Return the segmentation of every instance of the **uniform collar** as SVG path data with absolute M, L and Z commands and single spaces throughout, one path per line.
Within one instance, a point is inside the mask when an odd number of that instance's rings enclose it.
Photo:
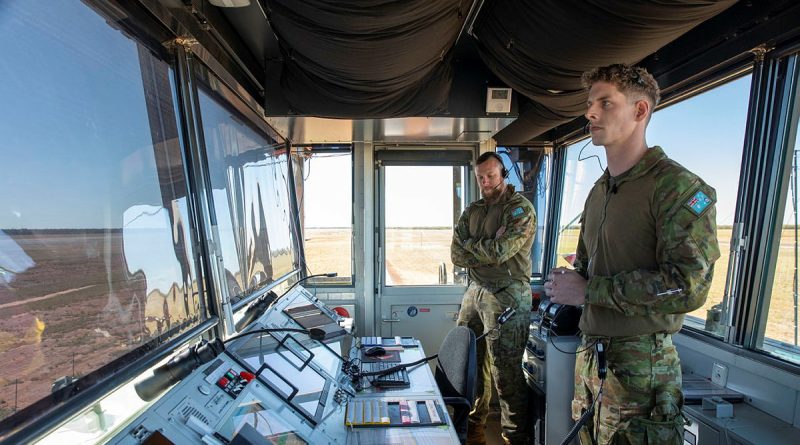
M 506 184 L 506 188 L 503 194 L 498 201 L 491 205 L 497 204 L 504 203 L 508 201 L 512 197 L 515 192 L 515 187 L 511 184 Z M 474 203 L 474 204 L 479 206 L 483 206 L 487 205 L 484 198 L 482 198 Z
M 663 150 L 660 146 L 654 146 L 646 150 L 646 151 L 641 160 L 631 168 L 628 170 L 615 177 L 616 183 L 618 185 L 628 181 L 631 181 L 643 176 L 653 168 L 660 160 L 667 158 Z M 611 177 L 607 167 L 603 175 L 594 183 L 597 184 L 601 182 L 607 182 Z

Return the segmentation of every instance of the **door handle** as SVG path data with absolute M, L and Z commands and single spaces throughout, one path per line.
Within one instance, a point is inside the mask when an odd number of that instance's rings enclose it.
M 402 321 L 398 318 L 382 318 L 382 322 L 387 323 L 391 323 L 398 322 Z

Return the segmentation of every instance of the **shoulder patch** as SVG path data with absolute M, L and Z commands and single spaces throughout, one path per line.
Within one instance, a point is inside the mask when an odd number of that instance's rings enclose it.
M 684 205 L 697 216 L 700 216 L 708 206 L 710 206 L 713 202 L 702 190 L 698 190 Z
M 511 216 L 514 218 L 516 218 L 523 215 L 524 213 L 524 211 L 522 207 L 516 207 L 513 211 L 512 209 Z

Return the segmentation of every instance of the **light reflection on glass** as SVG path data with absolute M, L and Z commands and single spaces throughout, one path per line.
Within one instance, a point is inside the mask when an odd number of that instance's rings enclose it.
M 0 201 L 0 363 L 1 419 L 70 384 L 150 341 L 163 342 L 204 318 L 194 268 L 194 254 L 188 231 L 187 187 L 173 95 L 173 73 L 169 65 L 107 23 L 105 18 L 79 2 L 3 2 L 3 25 L 0 30 L 2 116 L 0 130 L 3 172 L 0 182 L 4 197 Z
M 292 271 L 294 267 L 297 240 L 292 235 L 288 188 L 288 165 L 285 151 L 275 150 L 276 142 L 247 124 L 243 118 L 207 87 L 202 87 L 200 93 L 204 137 L 207 149 L 213 201 L 226 275 L 225 279 L 229 294 L 233 297 L 246 295 Z

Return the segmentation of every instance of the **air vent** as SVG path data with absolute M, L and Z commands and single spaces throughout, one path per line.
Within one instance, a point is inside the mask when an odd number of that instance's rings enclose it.
M 187 402 L 180 409 L 180 415 L 184 420 L 188 420 L 191 417 L 193 417 L 207 425 L 211 425 L 209 419 L 196 408 Z

